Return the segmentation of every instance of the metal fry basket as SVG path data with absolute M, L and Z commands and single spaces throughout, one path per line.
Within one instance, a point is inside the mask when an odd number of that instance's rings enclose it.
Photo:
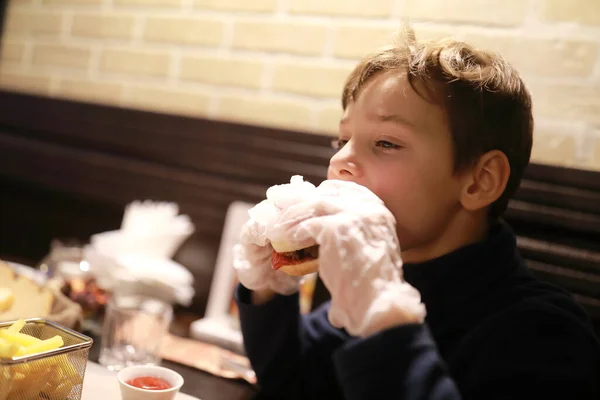
M 48 339 L 58 335 L 63 339 L 64 345 L 60 348 L 33 355 L 18 357 L 7 359 L 0 358 L 0 400 L 81 400 L 83 381 L 89 353 L 93 340 L 88 337 L 70 329 L 43 319 L 36 318 L 34 319 L 26 319 L 26 324 L 20 332 L 42 340 Z M 14 322 L 0 322 L 0 329 L 11 326 Z

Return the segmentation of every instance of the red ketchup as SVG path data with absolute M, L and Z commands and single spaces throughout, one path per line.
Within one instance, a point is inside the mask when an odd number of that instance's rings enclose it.
M 147 390 L 161 390 L 170 389 L 172 386 L 165 380 L 161 378 L 148 376 L 139 377 L 126 381 L 127 384 L 134 387 Z

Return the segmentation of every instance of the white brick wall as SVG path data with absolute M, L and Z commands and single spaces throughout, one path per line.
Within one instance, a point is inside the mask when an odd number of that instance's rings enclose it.
M 533 92 L 536 118 L 536 134 L 533 159 L 539 162 L 600 169 L 600 0 L 141 0 L 10 0 L 0 62 L 0 86 L 8 89 L 109 104 L 303 130 L 319 134 L 335 134 L 340 113 L 339 96 L 345 77 L 361 56 L 388 42 L 403 20 L 409 19 L 421 38 L 457 37 L 481 47 L 499 51 L 519 68 Z

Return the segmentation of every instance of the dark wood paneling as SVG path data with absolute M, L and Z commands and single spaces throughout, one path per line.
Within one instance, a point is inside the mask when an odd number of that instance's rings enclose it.
M 265 187 L 257 184 L 236 181 L 179 168 L 146 161 L 101 153 L 86 149 L 70 147 L 0 133 L 0 147 L 4 153 L 0 160 L 0 171 L 5 175 L 77 195 L 92 198 L 110 203 L 121 204 L 136 198 L 172 198 L 181 203 L 186 211 L 209 223 L 208 231 L 215 232 L 211 224 L 220 222 L 220 217 L 215 215 L 215 209 L 240 198 L 245 198 L 255 201 L 264 196 Z
M 300 174 L 316 184 L 324 179 L 330 155 L 329 138 L 310 134 L 87 104 L 4 92 L 0 92 L 0 186 L 2 193 L 0 216 L 0 255 L 36 261 L 46 252 L 51 238 L 57 236 L 74 236 L 84 240 L 95 232 L 118 228 L 124 205 L 135 199 L 173 200 L 179 203 L 183 212 L 191 216 L 197 227 L 197 232 L 182 248 L 176 257 L 196 275 L 198 295 L 193 309 L 202 312 L 205 305 L 226 210 L 230 202 L 237 200 L 256 202 L 262 199 L 268 186 L 288 181 L 291 174 Z M 505 218 L 519 235 L 519 246 L 534 273 L 571 291 L 599 323 L 600 315 L 600 172 L 531 164 L 515 198 L 509 205 Z M 327 297 L 322 289 L 318 301 Z
M 0 103 L 3 107 L 1 123 L 12 132 L 20 132 L 30 138 L 83 149 L 198 171 L 212 176 L 258 183 L 286 181 L 293 174 L 303 174 L 307 179 L 319 181 L 325 177 L 325 168 L 332 153 L 329 144 L 330 139 L 320 136 L 199 119 L 181 117 L 102 106 L 92 106 L 82 103 L 55 100 L 48 104 L 48 99 L 0 92 Z

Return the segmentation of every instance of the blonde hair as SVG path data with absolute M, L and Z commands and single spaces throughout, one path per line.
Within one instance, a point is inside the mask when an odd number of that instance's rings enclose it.
M 491 206 L 490 217 L 498 217 L 503 213 L 510 198 L 518 188 L 525 169 L 529 162 L 532 144 L 533 124 L 531 97 L 522 79 L 516 70 L 498 54 L 478 49 L 466 43 L 450 39 L 427 42 L 417 42 L 413 29 L 406 27 L 399 35 L 396 43 L 365 57 L 348 77 L 342 95 L 343 109 L 359 95 L 362 88 L 374 75 L 388 70 L 406 74 L 413 89 L 427 100 L 442 105 L 448 116 L 453 140 L 455 172 L 472 165 L 485 153 L 492 150 L 501 150 L 507 157 L 512 170 L 503 195 Z

